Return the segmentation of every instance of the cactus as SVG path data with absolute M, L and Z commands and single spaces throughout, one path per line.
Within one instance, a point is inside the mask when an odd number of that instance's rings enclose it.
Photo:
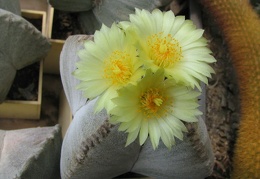
M 83 48 L 84 42 L 93 38 L 91 36 L 81 35 L 76 35 L 68 37 L 63 47 L 60 64 L 61 73 L 61 77 L 64 89 L 66 95 L 74 117 L 67 131 L 63 141 L 61 155 L 61 177 L 65 179 L 68 178 L 84 178 L 88 179 L 97 178 L 108 179 L 130 171 L 136 173 L 159 179 L 174 178 L 187 178 L 200 179 L 210 175 L 213 167 L 213 154 L 206 127 L 202 118 L 197 119 L 199 123 L 187 125 L 188 133 L 185 133 L 184 140 L 176 140 L 176 145 L 170 150 L 163 145 L 160 141 L 157 151 L 153 149 L 152 144 L 149 139 L 141 147 L 138 140 L 137 140 L 125 148 L 125 142 L 128 136 L 123 132 L 118 132 L 118 125 L 110 125 L 107 121 L 108 117 L 106 111 L 103 110 L 98 113 L 94 113 L 94 106 L 95 100 L 88 100 L 83 96 L 83 92 L 79 90 L 75 90 L 75 87 L 81 82 L 72 75 L 76 67 L 76 62 L 80 59 L 77 55 L 78 50 Z
M 19 0 L 8 1 L 4 0 L 0 0 L 0 8 L 13 13 L 19 16 L 21 16 L 21 11 L 20 4 Z
M 212 16 L 211 18 L 215 20 L 225 39 L 228 45 L 234 67 L 236 71 L 239 85 L 241 104 L 241 116 L 237 139 L 234 150 L 232 178 L 240 179 L 249 178 L 260 178 L 260 98 L 260 50 L 260 33 L 259 35 L 260 23 L 259 18 L 247 0 L 232 0 L 234 1 L 220 0 L 211 1 L 203 0 L 199 0 L 205 10 L 207 10 Z

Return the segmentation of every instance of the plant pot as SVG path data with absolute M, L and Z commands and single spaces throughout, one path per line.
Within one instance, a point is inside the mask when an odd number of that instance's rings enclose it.
M 59 123 L 61 127 L 61 131 L 62 137 L 63 139 L 69 126 L 72 120 L 72 115 L 67 99 L 65 95 L 64 90 L 62 90 L 60 94 L 59 100 L 60 98 L 59 105 L 59 112 L 58 123 Z
M 43 61 L 39 62 L 40 67 L 39 68 L 39 78 L 37 86 L 38 91 L 37 100 L 30 101 L 26 100 L 6 100 L 1 104 L 0 105 L 0 118 L 4 118 L 21 119 L 40 119 L 41 108 L 42 94 L 42 86 L 43 66 Z
M 32 14 L 46 14 L 46 17 L 44 25 L 43 23 L 44 26 L 42 31 L 44 35 L 48 38 L 51 36 L 52 23 L 54 10 L 47 2 L 48 1 L 42 0 L 18 0 L 20 1 L 20 5 L 21 9 L 23 12 L 27 12 L 29 11 L 32 17 Z
M 53 74 L 60 74 L 59 63 L 61 50 L 62 50 L 65 40 L 59 39 L 50 39 L 51 44 L 51 48 L 49 52 L 44 60 L 44 73 Z

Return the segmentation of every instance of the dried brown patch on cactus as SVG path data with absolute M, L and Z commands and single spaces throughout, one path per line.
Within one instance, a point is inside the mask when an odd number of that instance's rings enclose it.
M 193 147 L 195 150 L 196 152 L 197 150 L 198 156 L 202 159 L 208 160 L 208 156 L 204 146 L 202 142 L 201 143 L 201 139 L 197 129 L 198 129 L 198 124 L 196 123 L 186 123 L 185 126 L 186 126 L 188 130 L 187 137 L 192 143 Z

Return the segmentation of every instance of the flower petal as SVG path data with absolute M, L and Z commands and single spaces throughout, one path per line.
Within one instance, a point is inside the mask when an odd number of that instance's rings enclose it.
M 149 122 L 149 126 L 148 127 L 150 139 L 154 150 L 155 149 L 158 147 L 161 133 L 160 134 L 160 130 L 158 124 L 156 120 L 152 120 Z
M 107 109 L 107 110 L 109 114 L 109 111 L 116 105 L 109 99 L 116 97 L 117 95 L 117 93 L 115 89 L 111 87 L 108 90 L 102 94 L 98 99 L 95 106 L 95 113 L 100 112 L 103 108 Z
M 136 130 L 128 134 L 127 141 L 125 146 L 127 146 L 131 144 L 131 143 L 135 141 L 138 135 L 140 128 L 137 128 Z
M 147 138 L 148 136 L 148 132 L 149 134 L 148 130 L 149 126 L 149 122 L 146 120 L 142 120 L 141 129 L 140 127 L 139 141 L 140 145 L 143 145 Z

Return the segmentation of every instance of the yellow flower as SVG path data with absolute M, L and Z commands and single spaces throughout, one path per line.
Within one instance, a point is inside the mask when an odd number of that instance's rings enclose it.
M 138 47 L 140 54 L 140 59 L 144 60 L 144 62 L 147 68 L 151 68 L 153 72 L 160 68 L 165 69 L 165 76 L 174 78 L 177 82 L 181 82 L 194 88 L 195 86 L 201 90 L 199 80 L 207 84 L 208 79 L 214 71 L 208 64 L 216 61 L 207 47 L 207 41 L 203 36 L 203 29 L 197 29 L 191 20 L 185 20 L 185 16 L 175 16 L 172 11 L 162 12 L 160 10 L 156 9 L 151 13 L 146 10 L 142 10 L 136 9 L 136 13 L 130 15 L 130 20 L 132 24 L 128 23 L 122 23 L 123 28 L 130 27 L 130 33 L 138 38 Z
M 78 56 L 80 57 L 80 61 L 76 64 L 77 68 L 73 73 L 75 77 L 81 81 L 77 88 L 83 91 L 86 97 L 92 99 L 99 96 L 99 98 L 96 104 L 96 113 L 104 108 L 105 108 L 109 111 L 114 106 L 110 99 L 117 96 L 116 90 L 130 83 L 136 83 L 137 80 L 140 79 L 144 72 L 145 71 L 141 68 L 142 64 L 137 58 L 137 53 L 136 48 L 132 45 L 123 31 L 118 28 L 114 23 L 110 29 L 104 25 L 101 27 L 100 31 L 96 31 L 94 35 L 94 41 L 86 41 L 84 45 L 85 49 L 79 51 Z
M 111 100 L 115 103 L 115 107 L 110 112 L 111 116 L 109 121 L 114 124 L 120 123 L 119 131 L 126 131 L 128 134 L 126 145 L 128 145 L 134 141 L 139 134 L 139 141 L 141 146 L 144 143 L 149 135 L 152 145 L 154 149 L 158 148 L 160 137 L 163 143 L 169 148 L 175 143 L 175 137 L 181 140 L 183 139 L 183 132 L 188 131 L 182 121 L 191 122 L 197 122 L 197 116 L 202 114 L 197 108 L 199 106 L 197 98 L 200 93 L 181 85 L 177 85 L 173 79 L 165 79 L 163 70 L 158 70 L 157 72 L 153 73 L 148 69 L 145 75 L 136 85 L 130 84 L 127 86 L 118 90 L 118 97 Z

